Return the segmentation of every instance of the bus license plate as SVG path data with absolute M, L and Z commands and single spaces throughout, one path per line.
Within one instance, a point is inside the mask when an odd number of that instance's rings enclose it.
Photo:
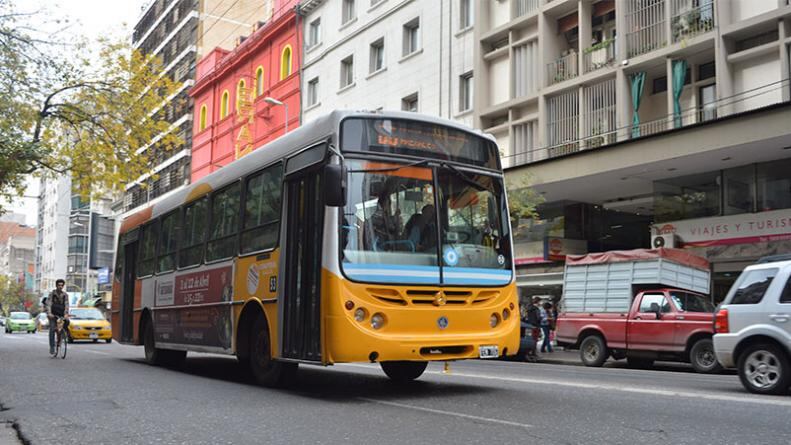
M 98 338 L 98 334 L 96 333 L 90 333 L 89 336 L 91 339 L 95 339 Z
M 499 356 L 498 345 L 489 345 L 487 346 L 479 346 L 479 358 L 496 358 Z

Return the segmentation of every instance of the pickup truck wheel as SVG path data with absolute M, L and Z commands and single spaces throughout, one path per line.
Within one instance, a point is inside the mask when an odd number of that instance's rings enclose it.
M 698 340 L 693 346 L 690 351 L 690 362 L 695 371 L 702 373 L 715 373 L 720 372 L 722 368 L 718 361 L 714 352 L 712 340 L 709 338 Z
M 598 335 L 590 335 L 583 340 L 580 346 L 580 354 L 581 360 L 586 366 L 593 367 L 601 367 L 606 360 L 609 354 L 603 339 Z
M 760 394 L 783 394 L 787 392 L 791 381 L 791 371 L 788 360 L 783 351 L 771 344 L 756 344 L 748 346 L 740 355 L 738 359 L 738 374 L 743 385 L 749 392 Z

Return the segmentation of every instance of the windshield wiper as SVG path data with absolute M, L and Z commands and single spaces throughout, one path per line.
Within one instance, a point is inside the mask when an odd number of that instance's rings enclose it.
M 467 175 L 467 174 L 457 168 L 451 164 L 446 163 L 442 162 L 444 163 L 440 163 L 441 166 L 451 171 L 458 177 L 464 181 L 464 182 L 480 191 L 489 191 L 489 188 L 483 185 Z
M 390 172 L 399 170 L 405 168 L 413 167 L 428 163 L 430 161 L 426 159 L 407 164 L 400 165 L 396 167 L 392 167 L 376 169 L 368 169 L 348 170 L 348 173 L 365 173 L 386 172 Z

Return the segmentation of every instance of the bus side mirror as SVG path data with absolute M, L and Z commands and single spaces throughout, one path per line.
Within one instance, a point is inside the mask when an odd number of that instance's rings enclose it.
M 347 176 L 346 169 L 342 164 L 327 164 L 324 168 L 324 197 L 325 205 L 333 207 L 343 207 L 346 203 L 346 180 Z

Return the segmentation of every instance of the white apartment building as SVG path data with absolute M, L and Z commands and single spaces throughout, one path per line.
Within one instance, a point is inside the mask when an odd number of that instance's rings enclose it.
M 48 175 L 41 179 L 39 198 L 38 211 L 35 262 L 35 284 L 38 294 L 43 294 L 55 288 L 55 280 L 60 279 L 65 279 L 67 271 L 67 257 L 69 238 L 69 223 L 71 207 L 71 184 L 69 178 L 64 176 L 57 177 Z
M 763 255 L 791 252 L 791 98 L 789 85 L 791 49 L 791 6 L 788 0 L 483 0 L 475 2 L 475 126 L 497 136 L 509 180 L 530 183 L 544 198 L 540 220 L 514 221 L 518 283 L 525 294 L 560 296 L 564 255 L 664 245 L 687 248 L 712 262 L 714 298 L 718 302 L 743 267 Z
M 305 0 L 300 5 L 304 26 L 304 59 L 302 81 L 302 117 L 303 123 L 335 109 L 406 110 L 452 119 L 472 126 L 474 20 L 472 0 Z

